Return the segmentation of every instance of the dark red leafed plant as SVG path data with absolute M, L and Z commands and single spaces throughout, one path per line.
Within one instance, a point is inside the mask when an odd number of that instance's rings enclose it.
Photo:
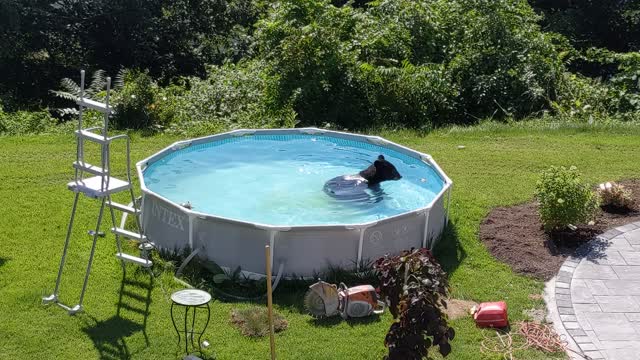
M 395 319 L 386 336 L 385 344 L 390 351 L 384 360 L 420 360 L 428 356 L 428 349 L 433 346 L 438 346 L 441 354 L 446 357 L 451 351 L 450 341 L 455 337 L 454 329 L 448 326 L 445 315 L 441 309 L 446 308 L 447 282 L 446 274 L 428 249 L 418 249 L 404 252 L 397 256 L 381 258 L 374 264 L 380 278 L 380 294 L 390 304 L 390 311 Z

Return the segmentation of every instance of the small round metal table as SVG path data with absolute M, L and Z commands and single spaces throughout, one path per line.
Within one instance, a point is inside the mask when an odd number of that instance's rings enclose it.
M 198 334 L 198 350 L 202 355 L 201 338 L 208 325 L 210 318 L 210 310 L 209 303 L 211 300 L 211 295 L 205 291 L 194 289 L 188 289 L 175 292 L 171 296 L 172 303 L 171 308 L 171 316 L 172 322 L 178 336 L 178 345 L 181 341 L 180 332 L 185 333 L 185 351 L 188 356 L 189 352 L 188 346 L 190 337 L 191 346 L 195 349 L 194 340 L 194 334 Z M 207 312 L 207 319 L 202 331 L 195 331 L 194 326 L 195 328 L 196 310 L 199 308 L 203 309 L 206 308 Z M 179 330 L 175 322 L 174 313 L 174 305 L 182 306 L 185 307 L 184 324 L 184 330 Z M 188 328 L 188 319 L 189 309 L 193 309 L 193 313 L 190 331 Z

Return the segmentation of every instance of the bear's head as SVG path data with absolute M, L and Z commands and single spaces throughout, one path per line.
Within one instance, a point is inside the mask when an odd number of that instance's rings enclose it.
M 360 175 L 368 181 L 369 186 L 375 185 L 381 182 L 389 180 L 398 180 L 402 178 L 395 166 L 386 160 L 383 155 L 379 155 L 377 160 L 370 166 L 366 169 L 360 172 Z

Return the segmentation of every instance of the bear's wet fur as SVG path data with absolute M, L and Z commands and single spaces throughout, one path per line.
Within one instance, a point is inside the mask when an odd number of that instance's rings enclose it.
M 391 180 L 398 180 L 402 178 L 395 166 L 386 160 L 383 155 L 379 155 L 377 159 L 374 163 L 364 170 L 360 171 L 357 175 L 345 175 L 334 178 L 326 182 L 324 186 L 324 191 L 331 196 L 337 198 L 346 198 L 351 199 L 364 198 L 368 197 L 365 191 L 368 188 L 377 188 L 381 182 Z
M 385 159 L 383 155 L 379 155 L 376 161 L 370 166 L 366 169 L 360 172 L 359 175 L 364 178 L 367 182 L 369 187 L 375 186 L 381 182 L 391 180 L 397 180 L 401 179 L 401 176 L 393 164 L 392 164 Z

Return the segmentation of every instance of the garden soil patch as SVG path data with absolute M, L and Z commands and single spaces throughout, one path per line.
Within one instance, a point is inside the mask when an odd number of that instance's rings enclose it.
M 533 202 L 514 206 L 494 208 L 480 225 L 480 238 L 493 256 L 509 265 L 515 272 L 540 279 L 547 280 L 555 275 L 566 258 L 573 253 L 578 246 L 611 228 L 640 220 L 640 209 L 637 208 L 640 203 L 640 179 L 619 182 L 633 192 L 633 196 L 636 202 L 636 210 L 625 214 L 599 211 L 596 217 L 594 225 L 580 225 L 576 231 L 568 231 L 556 233 L 551 236 L 544 232 L 537 211 L 537 204 Z
M 443 310 L 447 315 L 449 320 L 453 320 L 467 316 L 472 316 L 470 311 L 472 307 L 478 305 L 476 302 L 467 300 L 453 299 L 447 299 L 447 308 Z

